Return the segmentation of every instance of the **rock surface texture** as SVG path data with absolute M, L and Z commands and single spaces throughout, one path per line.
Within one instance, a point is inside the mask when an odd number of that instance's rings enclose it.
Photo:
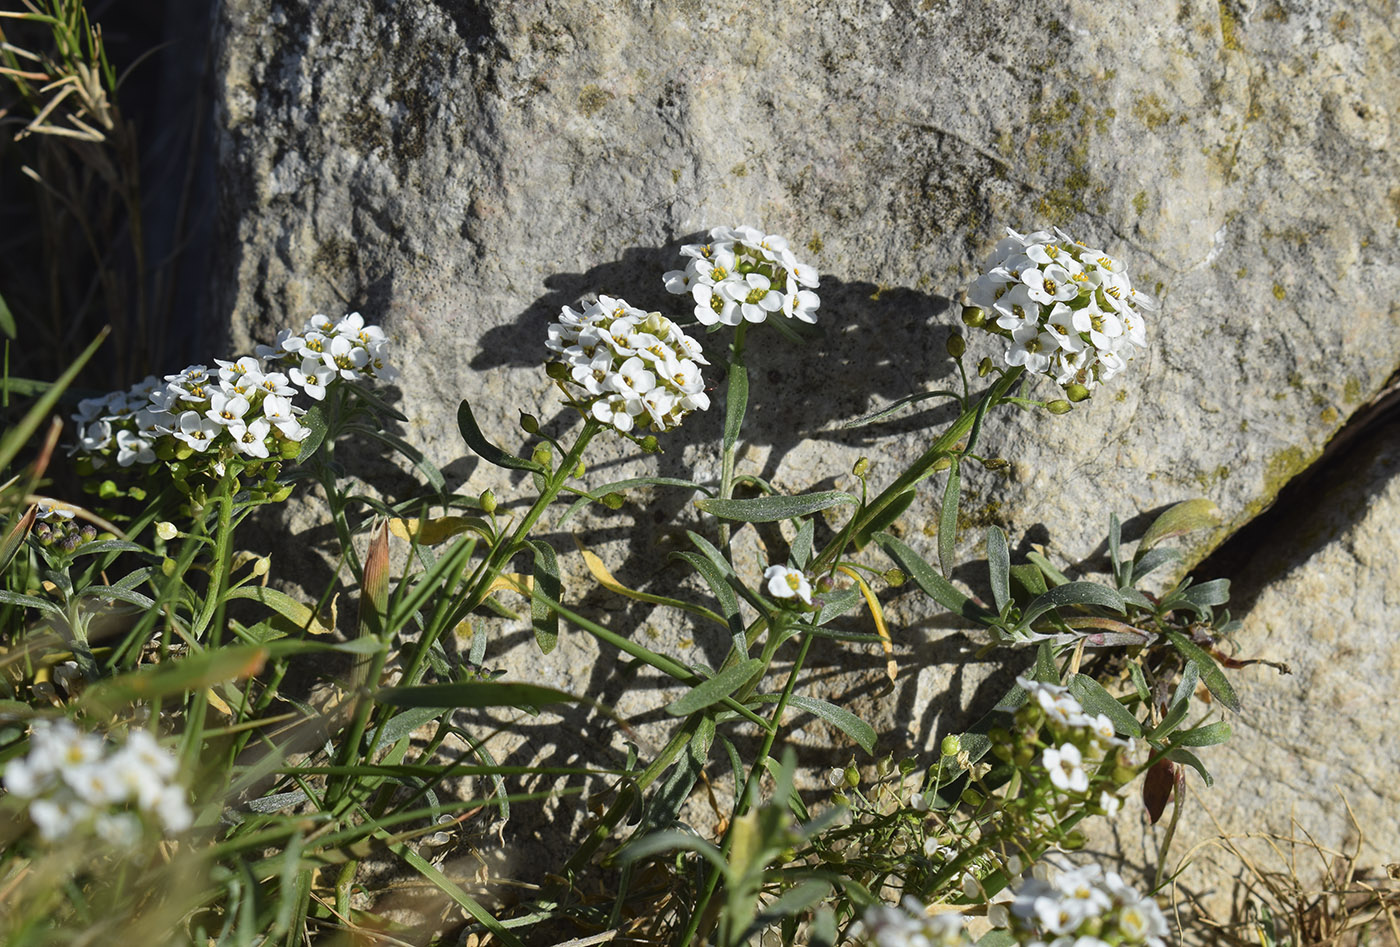
M 617 294 L 642 307 L 684 312 L 661 285 L 681 243 L 717 225 L 749 224 L 786 235 L 822 273 L 821 336 L 798 348 L 766 329 L 750 335 L 751 407 L 741 468 L 791 492 L 849 486 L 852 462 L 869 453 L 880 485 L 921 452 L 945 414 L 936 409 L 853 432 L 838 423 L 913 392 L 954 383 L 943 343 L 958 321 L 960 294 L 1003 229 L 1057 226 L 1124 259 L 1138 286 L 1161 297 L 1149 354 L 1070 416 L 1025 413 L 998 419 L 983 438 L 984 449 L 1016 459 L 1009 473 L 969 473 L 967 526 L 1004 525 L 1015 541 L 1030 529 L 1061 563 L 1101 554 L 1109 511 L 1128 516 L 1201 494 L 1218 502 L 1230 526 L 1250 520 L 1400 364 L 1400 150 L 1395 147 L 1400 71 L 1392 3 L 1291 2 L 921 3 L 556 2 L 228 0 L 221 5 L 218 107 L 225 238 L 215 296 L 240 351 L 313 313 L 357 310 L 384 324 L 398 346 L 406 437 L 447 470 L 450 486 L 520 497 L 529 483 L 468 459 L 455 423 L 457 402 L 467 396 L 492 439 L 518 450 L 517 410 L 535 412 L 555 434 L 571 424 L 540 370 L 545 325 L 586 292 Z M 974 648 L 930 625 L 906 596 L 892 607 L 902 663 L 920 686 L 864 705 L 878 729 L 930 747 L 986 676 L 947 672 Z M 666 591 L 680 573 L 664 570 L 692 498 L 670 495 L 575 523 L 627 583 Z M 1288 755 L 1303 733 L 1337 733 L 1364 752 L 1364 734 L 1334 724 L 1353 705 L 1322 711 L 1299 659 L 1282 689 L 1267 671 L 1251 710 L 1268 751 Z M 643 471 L 714 480 L 724 387 L 714 376 L 716 407 L 666 439 L 660 461 L 638 462 L 630 444 L 603 437 L 589 467 L 607 481 Z M 614 659 L 581 635 L 566 635 L 551 657 L 516 648 L 515 673 L 635 709 L 657 707 L 656 695 L 622 701 L 647 682 L 619 682 Z M 1351 763 L 1311 745 L 1289 780 L 1324 798 Z M 861 672 L 844 696 L 877 693 L 884 659 L 848 651 L 830 654 L 827 669 Z M 906 515 L 906 539 L 932 556 L 937 489 L 929 489 Z M 550 534 L 566 563 L 566 590 L 590 587 L 567 534 Z M 1273 648 L 1288 621 L 1255 617 L 1246 647 Z M 670 636 L 668 647 L 714 663 L 724 644 Z M 718 356 L 728 334 L 705 337 Z M 755 548 L 752 580 L 766 564 Z

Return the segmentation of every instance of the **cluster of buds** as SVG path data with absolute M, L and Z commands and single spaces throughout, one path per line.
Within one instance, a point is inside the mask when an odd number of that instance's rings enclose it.
M 8 793 L 28 801 L 28 813 L 42 838 L 51 841 L 89 832 L 116 847 L 128 847 L 141 838 L 148 826 L 156 826 L 168 836 L 187 829 L 194 821 L 184 788 L 174 781 L 178 767 L 175 757 L 160 747 L 152 734 L 134 729 L 123 744 L 117 745 L 79 729 L 68 720 L 34 722 L 27 756 L 10 762 L 4 769 L 3 782 Z
M 986 329 L 1006 340 L 1005 359 L 1008 366 L 1024 366 L 1028 372 L 1047 375 L 1063 387 L 1072 401 L 1088 397 L 1092 390 L 1124 369 L 1136 350 L 1146 348 L 1146 327 L 1143 311 L 1155 311 L 1156 303 L 1134 289 L 1122 263 L 1103 251 L 1086 247 L 1058 229 L 1022 235 L 1010 229 L 986 261 L 985 271 L 968 290 L 969 307 L 963 318 L 970 325 Z
M 42 501 L 37 504 L 35 520 L 30 536 L 43 546 L 61 550 L 66 553 L 72 553 L 81 546 L 96 539 L 97 533 L 96 528 L 89 524 L 78 525 L 74 521 L 74 511 L 65 507 L 58 506 L 49 501 Z
M 335 322 L 320 314 L 308 320 L 300 333 L 282 330 L 274 346 L 258 346 L 256 355 L 226 361 L 217 358 L 215 370 L 196 364 L 161 380 L 151 376 L 127 390 L 81 401 L 73 418 L 80 432 L 76 448 L 86 469 L 96 471 L 113 463 L 120 468 L 178 462 L 177 481 L 183 481 L 191 470 L 207 469 L 222 477 L 227 462 L 238 458 L 248 470 L 297 455 L 310 430 L 299 421 L 305 410 L 293 401 L 300 394 L 318 401 L 326 397 L 327 387 L 340 381 L 393 380 L 398 373 L 385 359 L 386 338 L 378 326 L 366 326 L 358 312 Z
M 708 243 L 682 246 L 681 253 L 690 259 L 684 270 L 667 271 L 663 277 L 667 291 L 677 295 L 689 294 L 695 303 L 694 314 L 701 325 L 739 326 L 742 322 L 763 323 L 772 312 L 815 325 L 820 299 L 812 290 L 819 285 L 817 270 L 797 259 L 784 237 L 765 234 L 751 226 L 713 228 Z
M 575 403 L 583 413 L 624 433 L 642 425 L 660 433 L 675 428 L 690 411 L 707 409 L 710 404 L 700 366 L 709 364 L 699 343 L 685 334 L 676 324 L 657 312 L 648 313 L 627 304 L 624 300 L 603 296 L 580 313 L 565 305 L 557 322 L 548 325 L 546 346 L 563 360 L 552 364 L 551 375 L 568 386 Z
M 1106 872 L 1098 864 L 1091 864 L 1047 878 L 1031 876 L 1014 891 L 1009 911 L 1001 919 L 1017 943 L 1031 947 L 1043 947 L 1047 944 L 1071 944 L 1075 947 L 1107 947 L 1111 945 L 1143 945 L 1147 947 L 1165 947 L 1168 930 L 1166 919 L 1155 901 L 1141 895 L 1114 872 Z

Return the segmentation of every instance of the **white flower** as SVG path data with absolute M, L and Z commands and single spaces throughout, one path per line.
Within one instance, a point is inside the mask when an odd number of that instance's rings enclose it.
M 155 455 L 150 441 L 129 430 L 118 431 L 116 440 L 118 449 L 117 462 L 121 467 L 127 467 L 137 463 L 146 464 L 155 461 Z
M 264 418 L 258 418 L 246 425 L 241 421 L 230 424 L 227 428 L 235 448 L 240 454 L 261 459 L 269 458 L 269 451 L 266 440 L 271 428 L 269 422 Z
M 223 430 L 222 424 L 201 415 L 197 411 L 190 410 L 182 413 L 177 422 L 178 428 L 172 435 L 198 452 L 204 451 Z
M 251 408 L 250 402 L 239 394 L 229 394 L 222 391 L 216 391 L 210 397 L 210 408 L 204 413 L 208 419 L 221 426 L 229 426 L 241 421 Z
M 805 605 L 812 606 L 810 584 L 801 571 L 778 565 L 772 565 L 765 570 L 764 577 L 769 594 L 778 599 L 799 598 Z
M 336 369 L 323 363 L 319 358 L 307 357 L 301 362 L 300 366 L 291 368 L 288 373 L 290 380 L 303 389 L 308 396 L 316 400 L 324 400 L 326 393 L 326 387 L 339 376 Z
M 1075 745 L 1067 743 L 1058 748 L 1047 748 L 1042 755 L 1041 764 L 1049 773 L 1052 784 L 1064 791 L 1078 793 L 1088 791 L 1088 777 L 1082 765 L 1082 754 Z
M 958 911 L 944 911 L 930 915 L 925 907 L 912 897 L 906 897 L 901 905 L 875 904 L 866 909 L 860 920 L 850 928 L 850 935 L 856 942 L 877 947 L 946 947 L 970 943 L 965 933 L 965 918 Z
M 784 236 L 768 234 L 751 227 L 714 227 L 708 243 L 682 246 L 681 253 L 690 260 L 685 269 L 668 271 L 663 277 L 667 291 L 677 295 L 690 294 L 695 304 L 694 313 L 701 325 L 762 323 L 773 313 L 815 324 L 819 298 L 811 290 L 820 284 L 817 270 L 796 258 Z

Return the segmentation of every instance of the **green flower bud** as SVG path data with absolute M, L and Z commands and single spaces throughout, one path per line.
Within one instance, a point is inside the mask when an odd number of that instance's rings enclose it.
M 963 308 L 961 317 L 963 322 L 968 326 L 974 328 L 981 327 L 985 322 L 985 314 L 981 308 L 969 306 Z
M 1076 383 L 1066 386 L 1065 391 L 1067 398 L 1072 402 L 1077 403 L 1085 400 L 1089 398 L 1091 393 L 1087 387 Z
M 961 334 L 955 333 L 949 336 L 945 344 L 947 353 L 953 358 L 958 359 L 962 357 L 966 350 L 966 343 L 964 338 Z
M 954 734 L 945 737 L 941 744 L 941 752 L 943 756 L 948 757 L 956 756 L 959 752 L 961 748 L 959 735 Z
M 519 425 L 527 434 L 536 434 L 539 430 L 539 422 L 537 418 L 531 414 L 522 411 L 520 412 Z
M 1063 415 L 1069 413 L 1072 409 L 1071 403 L 1062 399 L 1057 399 L 1046 404 L 1046 410 L 1053 415 Z
M 648 435 L 641 440 L 641 447 L 644 452 L 649 453 L 660 453 L 659 442 L 655 436 Z
M 536 463 L 547 468 L 551 467 L 553 454 L 551 445 L 545 443 L 537 446 L 532 453 L 532 460 Z
M 485 513 L 490 514 L 494 512 L 497 508 L 497 500 L 493 491 L 488 488 L 481 493 L 478 501 L 481 508 Z
M 615 492 L 611 492 L 601 497 L 601 503 L 606 507 L 613 510 L 619 510 L 623 505 L 626 499 L 620 494 Z
M 986 377 L 993 369 L 993 363 L 991 357 L 985 357 L 978 363 L 977 373 L 979 377 Z
M 555 361 L 547 362 L 545 370 L 548 377 L 557 381 L 566 381 L 570 380 L 571 376 L 569 367 L 564 363 Z
M 1071 851 L 1083 848 L 1086 843 L 1086 838 L 1084 833 L 1076 830 L 1069 833 L 1060 843 L 1061 847 Z
M 952 459 L 945 455 L 937 459 L 934 463 L 931 468 L 933 472 L 939 472 L 947 469 L 952 466 Z
M 583 477 L 586 471 L 586 466 L 583 460 L 581 458 L 575 467 L 573 475 L 575 478 L 579 478 Z
M 849 788 L 856 788 L 860 783 L 860 774 L 858 769 L 853 765 L 848 767 L 844 770 L 843 777 L 843 782 Z
M 897 588 L 904 584 L 906 577 L 903 571 L 897 568 L 893 568 L 883 573 L 883 578 L 889 586 Z
M 859 478 L 864 478 L 868 473 L 870 469 L 871 463 L 868 457 L 861 456 L 855 463 L 852 469 L 852 473 Z

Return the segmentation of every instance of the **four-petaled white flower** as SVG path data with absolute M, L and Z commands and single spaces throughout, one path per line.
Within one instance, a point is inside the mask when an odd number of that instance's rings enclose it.
M 1049 773 L 1052 784 L 1062 790 L 1074 793 L 1086 792 L 1088 788 L 1088 777 L 1082 765 L 1083 761 L 1082 755 L 1078 747 L 1071 743 L 1067 743 L 1058 748 L 1048 748 L 1043 752 L 1041 761 L 1042 765 Z
M 769 594 L 778 599 L 799 599 L 807 606 L 812 606 L 811 586 L 804 574 L 799 570 L 780 565 L 772 565 L 765 570 L 764 577 Z

